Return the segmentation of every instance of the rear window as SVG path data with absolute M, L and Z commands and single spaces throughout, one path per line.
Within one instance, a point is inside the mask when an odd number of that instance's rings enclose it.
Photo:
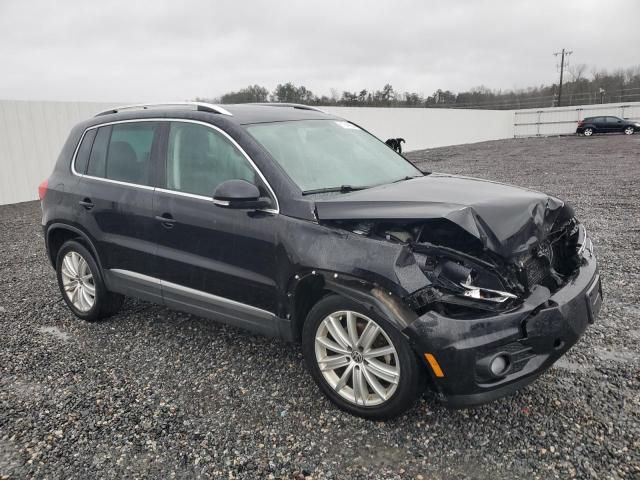
M 153 122 L 133 122 L 98 128 L 89 159 L 87 174 L 96 177 L 143 185 L 152 185 L 150 159 L 154 136 L 158 124 Z

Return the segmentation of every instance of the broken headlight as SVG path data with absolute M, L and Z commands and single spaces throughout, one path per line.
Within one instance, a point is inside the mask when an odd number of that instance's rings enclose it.
M 510 293 L 476 286 L 467 284 L 461 284 L 465 290 L 462 294 L 466 297 L 479 300 L 496 303 L 503 303 L 511 299 L 516 299 L 517 295 Z
M 426 257 L 423 271 L 437 290 L 441 293 L 439 300 L 449 303 L 472 303 L 501 304 L 518 298 L 516 294 L 506 291 L 498 275 L 478 266 L 469 266 L 464 263 L 444 258 L 435 259 Z

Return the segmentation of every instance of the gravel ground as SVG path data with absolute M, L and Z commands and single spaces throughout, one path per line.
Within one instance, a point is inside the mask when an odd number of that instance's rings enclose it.
M 571 201 L 594 238 L 604 279 L 605 303 L 599 319 L 573 349 L 533 386 L 489 405 L 462 411 L 448 411 L 426 396 L 409 414 L 390 422 L 370 422 L 339 412 L 321 395 L 304 368 L 299 347 L 263 338 L 131 299 L 120 314 L 105 323 L 91 324 L 77 321 L 62 303 L 53 272 L 46 262 L 39 222 L 39 206 L 36 202 L 0 207 L 0 478 L 188 478 L 399 478 L 403 479 L 640 478 L 640 308 L 639 303 L 640 251 L 640 135 L 627 137 L 520 139 L 444 148 L 408 154 L 421 168 L 493 179 L 546 191 Z

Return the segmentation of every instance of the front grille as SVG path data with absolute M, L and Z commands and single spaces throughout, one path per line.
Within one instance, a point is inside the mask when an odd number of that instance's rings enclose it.
M 547 241 L 542 243 L 531 252 L 531 256 L 525 261 L 524 266 L 528 288 L 531 289 L 534 285 L 541 284 L 553 289 L 560 286 L 557 282 L 558 277 L 556 274 L 566 275 L 572 271 L 574 262 L 570 259 L 575 258 L 575 246 L 571 246 L 562 238 L 558 238 L 551 242 Z
M 543 257 L 531 257 L 525 264 L 525 270 L 529 289 L 530 288 L 543 282 L 550 274 L 549 262 Z

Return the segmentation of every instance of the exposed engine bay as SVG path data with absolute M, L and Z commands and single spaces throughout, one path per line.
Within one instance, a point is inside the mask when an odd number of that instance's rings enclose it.
M 432 309 L 451 316 L 463 316 L 468 312 L 476 316 L 483 311 L 489 312 L 506 311 L 519 305 L 535 286 L 540 285 L 545 287 L 552 293 L 567 283 L 580 265 L 580 248 L 586 237 L 584 229 L 573 216 L 567 219 L 559 216 L 542 241 L 535 239 L 528 240 L 526 249 L 515 252 L 507 258 L 501 256 L 483 246 L 482 242 L 457 225 L 445 219 L 435 219 L 409 222 L 403 221 L 376 220 L 357 221 L 341 220 L 330 222 L 335 226 L 369 238 L 407 245 L 430 285 L 412 294 L 407 299 L 410 306 L 419 314 Z

